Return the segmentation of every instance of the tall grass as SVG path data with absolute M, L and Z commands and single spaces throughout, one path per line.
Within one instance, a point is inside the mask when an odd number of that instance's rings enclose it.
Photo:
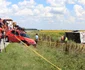
M 23 45 L 15 43 L 11 43 L 11 45 L 10 43 L 6 49 L 6 53 L 4 50 L 1 54 L 0 52 L 0 70 L 57 70 L 57 69 L 48 63 L 33 52 L 26 47 L 23 46 Z M 36 50 L 33 46 L 28 46 L 30 47 L 46 58 L 53 63 L 59 67 L 63 70 L 85 70 L 85 54 L 83 53 L 73 53 L 75 52 L 67 54 L 63 53 L 65 52 L 63 49 L 64 46 L 63 45 L 56 47 L 48 46 L 50 45 L 42 42 L 38 42 Z
M 8 45 L 6 49 L 6 52 L 4 52 L 4 49 L 2 53 L 0 53 L 0 70 L 56 70 L 56 68 L 52 66 L 48 63 L 38 56 L 33 52 L 26 47 L 25 47 L 22 45 L 16 43 L 12 43 Z M 39 47 L 42 47 L 38 45 L 36 50 L 35 48 L 32 47 L 34 46 L 29 46 L 31 47 L 38 52 L 44 56 L 45 53 L 47 52 L 48 55 L 45 57 L 52 57 L 50 56 L 53 55 L 49 53 L 50 51 L 49 52 L 50 49 L 46 51 L 43 47 L 42 49 Z M 51 61 L 54 62 L 53 58 L 54 59 L 54 56 L 52 56 L 53 57 L 49 59 L 53 60 Z M 42 52 L 40 52 L 41 49 Z
M 63 70 L 85 70 L 85 47 L 84 49 L 85 45 L 83 44 L 76 44 L 75 42 L 71 41 L 69 41 L 69 42 L 65 44 L 66 43 L 60 43 L 58 36 L 54 42 L 52 42 L 49 40 L 48 42 L 47 38 L 45 41 L 41 40 L 38 42 L 36 50 L 33 46 L 28 46 L 30 47 L 34 50 L 36 51 L 50 61 L 59 67 Z M 6 47 L 6 51 L 5 53 L 4 49 L 2 53 L 0 53 L 0 70 L 57 70 L 57 69 L 48 63 L 33 52 L 23 45 L 16 43 L 12 43 L 10 44 Z M 36 32 L 34 33 L 33 31 L 32 33 L 28 33 L 30 34 L 32 38 L 34 37 Z M 41 35 L 39 32 L 39 36 L 42 35 L 44 34 L 42 33 Z M 61 32 L 60 34 L 62 34 Z

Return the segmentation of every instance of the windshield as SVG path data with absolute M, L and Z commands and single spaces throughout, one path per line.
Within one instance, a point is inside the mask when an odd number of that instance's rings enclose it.
M 24 33 L 20 33 L 21 36 L 29 38 L 29 36 L 28 35 Z

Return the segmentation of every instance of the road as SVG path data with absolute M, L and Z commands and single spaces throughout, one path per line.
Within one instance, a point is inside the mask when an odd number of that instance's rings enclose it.
M 7 45 L 9 44 L 9 42 L 6 42 L 4 41 L 4 39 L 1 39 L 1 43 L 0 43 L 0 52 L 2 52 L 4 48 L 4 50 Z M 5 43 L 4 42 L 5 42 Z

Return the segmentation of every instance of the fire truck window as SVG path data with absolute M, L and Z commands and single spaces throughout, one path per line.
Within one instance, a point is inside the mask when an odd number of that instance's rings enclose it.
M 19 33 L 18 32 L 13 30 L 13 31 L 10 32 L 15 35 L 19 35 Z

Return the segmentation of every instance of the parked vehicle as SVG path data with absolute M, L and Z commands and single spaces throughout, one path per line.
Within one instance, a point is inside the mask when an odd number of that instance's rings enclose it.
M 27 44 L 28 46 L 31 45 L 36 46 L 36 43 L 33 39 L 29 38 L 29 36 L 24 32 L 19 31 L 21 30 L 17 30 L 11 29 L 13 30 L 8 30 L 10 31 L 6 32 L 6 41 L 15 42 L 20 42 L 20 40 Z

